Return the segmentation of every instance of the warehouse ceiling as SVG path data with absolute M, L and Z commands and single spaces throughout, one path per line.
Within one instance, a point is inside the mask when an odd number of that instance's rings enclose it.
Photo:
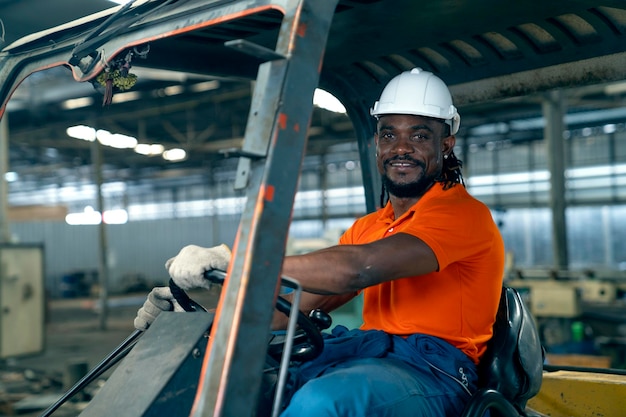
M 516 2 L 443 0 L 417 2 L 406 0 L 341 0 L 331 29 L 320 85 L 339 97 L 350 110 L 364 110 L 373 102 L 386 82 L 397 72 L 419 66 L 439 74 L 451 87 L 462 116 L 461 139 L 487 141 L 503 139 L 532 140 L 541 138 L 541 127 L 519 133 L 503 127 L 482 138 L 477 132 L 482 125 L 507 125 L 514 119 L 534 119 L 541 116 L 541 93 L 554 88 L 567 89 L 569 111 L 587 115 L 596 124 L 624 122 L 626 61 L 624 57 L 626 26 L 626 5 L 621 1 Z M 250 67 L 236 55 L 220 55 L 217 46 L 223 30 L 239 32 L 240 37 L 267 44 L 281 17 L 272 11 L 238 24 L 225 25 L 154 42 L 145 58 L 135 60 L 131 71 L 139 77 L 128 102 L 121 93 L 111 105 L 103 105 L 103 89 L 96 83 L 76 83 L 66 65 L 34 73 L 16 89 L 7 108 L 10 136 L 10 169 L 24 176 L 34 176 L 45 182 L 63 182 L 69 172 L 78 172 L 92 162 L 91 143 L 67 137 L 66 127 L 83 124 L 134 137 L 145 143 L 160 143 L 169 148 L 179 147 L 188 151 L 186 160 L 175 163 L 121 149 L 107 148 L 104 157 L 110 179 L 121 179 L 181 175 L 204 169 L 242 144 L 252 89 Z M 0 0 L 0 45 L 7 50 L 20 51 L 19 38 L 116 6 L 107 0 Z M 347 115 L 315 109 L 310 132 L 309 153 L 323 152 L 331 145 L 356 140 Z M 71 99 L 90 98 L 90 105 L 68 109 Z M 32 45 L 45 46 L 56 40 L 43 37 Z M 211 76 L 203 75 L 211 64 Z M 154 0 L 154 6 L 168 2 Z

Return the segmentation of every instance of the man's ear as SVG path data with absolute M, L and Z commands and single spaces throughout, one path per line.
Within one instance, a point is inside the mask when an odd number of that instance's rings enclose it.
M 444 154 L 447 154 L 452 151 L 456 143 L 456 138 L 454 135 L 450 135 L 445 138 L 443 138 L 442 143 L 442 150 Z

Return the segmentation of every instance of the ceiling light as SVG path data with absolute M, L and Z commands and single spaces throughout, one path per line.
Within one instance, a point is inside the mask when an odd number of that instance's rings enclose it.
M 158 69 L 137 66 L 133 66 L 133 71 L 139 79 L 145 79 L 165 81 L 173 81 L 181 83 L 191 80 L 203 80 L 212 79 L 212 77 L 199 73 L 192 73 L 188 72 Z
M 605 94 L 610 95 L 616 95 L 626 93 L 626 82 L 617 82 L 619 83 L 610 84 L 606 86 L 605 86 L 604 90 Z
M 139 144 L 133 149 L 138 153 L 143 155 L 152 156 L 159 155 L 163 153 L 164 151 L 164 146 L 160 144 Z
M 87 107 L 93 104 L 93 97 L 80 97 L 82 98 L 69 99 L 62 102 L 61 105 L 62 109 L 66 110 L 70 110 L 80 108 Z
M 339 113 L 346 113 L 346 110 L 339 100 L 329 93 L 324 90 L 316 89 L 314 95 L 313 102 L 315 106 L 334 112 Z
M 603 132 L 606 134 L 610 134 L 616 132 L 617 128 L 618 127 L 614 124 L 607 124 L 603 126 Z
M 121 103 L 136 100 L 140 98 L 140 93 L 136 91 L 131 91 L 129 92 L 125 92 L 117 93 L 113 96 L 112 101 L 112 103 L 116 104 L 117 103 Z
M 166 160 L 174 162 L 184 160 L 186 157 L 186 152 L 182 149 L 178 148 L 174 148 L 163 152 L 163 158 Z
M 72 225 L 96 225 L 101 223 L 102 219 L 100 212 L 96 211 L 90 206 L 86 206 L 83 212 L 67 214 L 65 219 L 67 224 Z
M 104 145 L 120 149 L 124 149 L 128 148 L 132 149 L 137 146 L 137 139 L 133 137 L 121 134 L 113 134 L 108 131 L 100 129 L 96 132 L 96 136 L 99 142 Z
M 190 85 L 189 87 L 190 91 L 197 93 L 198 92 L 203 92 L 217 89 L 220 85 L 219 81 L 215 80 L 211 80 Z
M 94 128 L 88 126 L 82 125 L 78 125 L 76 126 L 68 127 L 66 130 L 67 135 L 74 138 L 88 141 L 93 142 L 96 138 L 96 132 Z
M 12 172 L 6 172 L 4 175 L 5 181 L 11 183 L 9 182 L 14 182 L 18 180 L 19 176 L 16 172 L 10 171 Z
M 128 222 L 128 214 L 126 210 L 122 209 L 117 209 L 113 210 L 108 210 L 104 212 L 103 219 L 106 224 L 124 224 Z
M 175 85 L 173 86 L 169 86 L 164 88 L 163 91 L 166 96 L 170 96 L 177 95 L 183 93 L 184 89 L 184 87 L 179 85 Z
M 68 214 L 65 219 L 67 224 L 72 225 L 99 225 L 103 219 L 105 224 L 125 224 L 128 220 L 128 214 L 126 210 L 122 209 L 108 210 L 102 215 L 91 206 L 86 206 L 83 212 L 73 213 Z

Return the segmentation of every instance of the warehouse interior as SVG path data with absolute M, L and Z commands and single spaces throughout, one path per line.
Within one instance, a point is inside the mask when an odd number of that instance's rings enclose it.
M 424 66 L 449 83 L 462 119 L 455 152 L 462 162 L 465 184 L 470 193 L 489 206 L 504 238 L 508 257 L 504 281 L 526 292 L 547 351 L 556 362 L 600 368 L 626 369 L 626 123 L 626 61 L 622 47 L 626 33 L 626 9 L 617 1 L 595 6 L 575 1 L 571 11 L 554 6 L 520 8 L 518 17 L 501 25 L 487 24 L 489 17 L 476 12 L 473 25 L 444 34 L 436 30 L 398 47 L 402 51 L 359 63 L 346 78 L 375 80 L 361 103 L 352 102 L 349 88 L 333 77 L 333 69 L 348 65 L 339 58 L 340 47 L 329 43 L 322 80 L 316 92 L 285 252 L 296 253 L 333 245 L 353 220 L 378 207 L 378 179 L 364 177 L 364 151 L 359 138 L 372 134 L 354 129 L 355 111 L 371 106 L 386 79 L 411 66 Z M 33 299 L 28 307 L 44 317 L 24 343 L 0 345 L 0 357 L 9 363 L 41 363 L 54 337 L 46 336 L 52 317 L 70 322 L 76 313 L 103 329 L 130 330 L 132 316 L 151 287 L 168 281 L 164 263 L 184 245 L 234 245 L 247 197 L 237 178 L 256 83 L 243 64 L 236 76 L 204 72 L 193 39 L 175 55 L 167 41 L 135 46 L 120 56 L 136 79 L 130 88 L 119 88 L 107 102 L 106 85 L 96 79 L 80 83 L 66 65 L 35 71 L 12 89 L 0 122 L 2 185 L 0 227 L 0 258 L 26 258 L 34 280 L 28 284 L 45 291 L 45 304 Z M 118 6 L 109 0 L 77 1 L 0 0 L 0 51 L 18 54 L 32 42 L 51 43 L 44 31 Z M 227 28 L 252 38 L 261 25 L 275 25 L 274 10 L 253 21 Z M 358 13 L 365 25 L 373 19 L 366 9 L 383 2 L 373 1 L 339 1 L 346 13 Z M 338 312 L 336 321 L 358 326 L 358 303 Z M 571 64 L 568 77 L 543 69 L 566 60 Z M 22 308 L 5 287 L 0 293 L 3 306 Z M 489 54 L 488 41 L 502 48 L 497 60 Z M 369 38 L 372 55 L 386 47 Z M 51 313 L 52 306 L 71 306 L 72 312 Z M 118 314 L 127 314 L 128 326 L 120 325 Z M 99 309 L 100 301 L 120 308 Z M 465 9 L 467 2 L 448 2 Z

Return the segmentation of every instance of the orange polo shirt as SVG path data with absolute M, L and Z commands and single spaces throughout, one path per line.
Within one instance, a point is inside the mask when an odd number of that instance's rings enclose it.
M 418 237 L 432 249 L 438 261 L 440 271 L 419 276 L 408 277 L 387 282 L 364 289 L 363 323 L 362 330 L 377 329 L 388 333 L 406 336 L 415 333 L 429 334 L 444 339 L 461 350 L 477 364 L 486 347 L 486 342 L 490 339 L 501 292 L 504 266 L 504 242 L 487 206 L 474 198 L 460 184 L 446 191 L 437 183 L 413 206 L 398 219 L 394 219 L 393 209 L 389 203 L 382 209 L 358 219 L 354 224 L 340 239 L 340 244 L 364 244 L 399 233 L 405 233 Z

